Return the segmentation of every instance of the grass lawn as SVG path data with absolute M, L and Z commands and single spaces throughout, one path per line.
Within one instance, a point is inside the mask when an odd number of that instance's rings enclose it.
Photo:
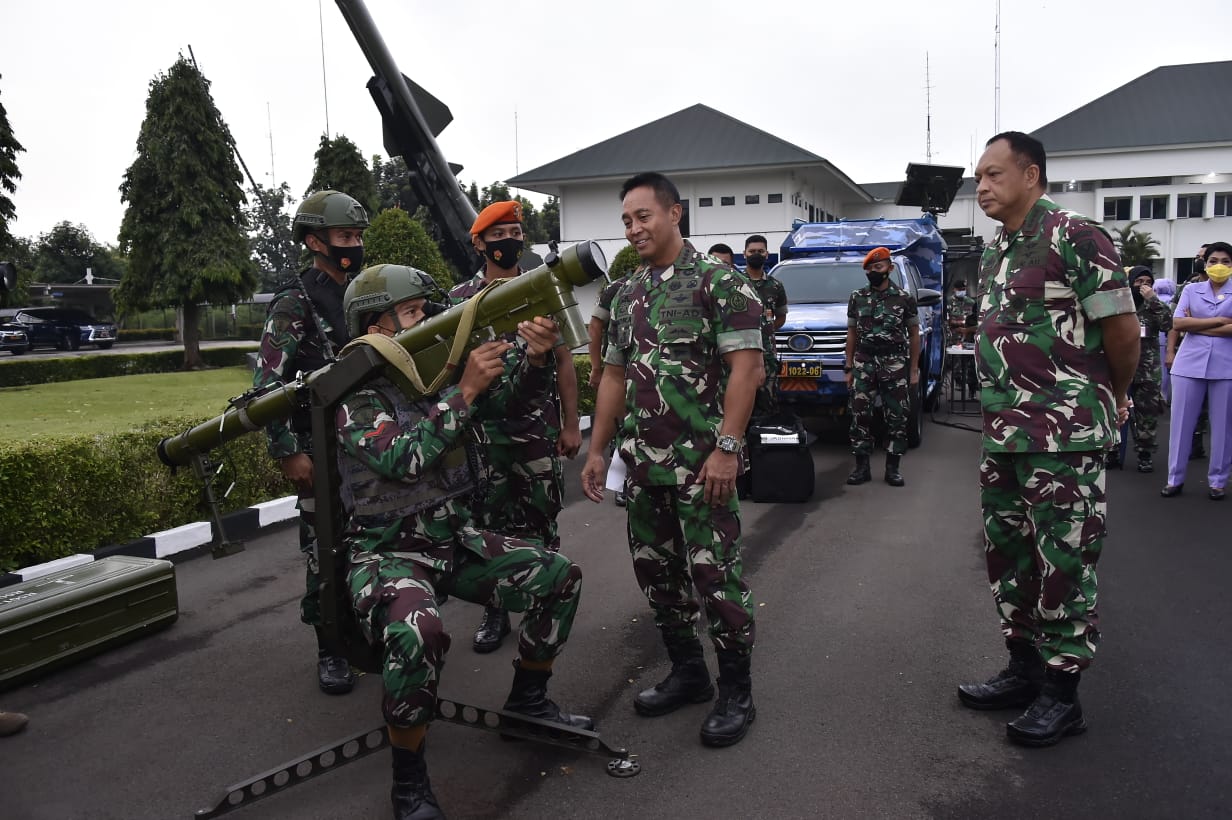
M 252 372 L 243 366 L 193 372 L 137 375 L 84 380 L 19 387 L 0 388 L 0 445 L 41 437 L 67 437 L 132 430 L 153 419 L 172 417 L 196 417 L 201 420 L 224 412 L 228 399 L 239 395 L 252 386 Z

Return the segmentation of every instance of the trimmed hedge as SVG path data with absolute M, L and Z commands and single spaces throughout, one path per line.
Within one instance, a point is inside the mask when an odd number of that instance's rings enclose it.
M 171 471 L 157 459 L 156 446 L 163 438 L 177 434 L 203 420 L 190 418 L 158 419 L 133 432 L 58 440 L 36 440 L 0 448 L 0 572 L 135 539 L 156 532 L 209 518 L 200 500 L 200 485 L 189 467 Z M 238 438 L 213 456 L 225 458 L 226 468 L 214 487 L 219 495 L 234 482 L 234 489 L 222 504 L 226 513 L 293 492 L 268 454 L 264 434 L 257 432 Z M 579 414 L 593 414 L 595 392 L 588 384 L 590 365 L 586 355 L 574 355 L 579 391 Z M 44 366 L 58 363 L 103 362 L 119 359 L 175 359 L 165 370 L 176 370 L 181 351 L 154 354 L 56 359 L 29 363 Z M 203 351 L 222 367 L 235 363 L 218 361 L 230 355 L 242 360 L 245 350 L 217 348 Z M 122 372 L 161 372 L 151 363 L 141 362 Z M 0 376 L 14 366 L 0 367 Z
M 63 440 L 36 440 L 0 451 L 0 569 L 13 569 L 104 546 L 131 541 L 157 531 L 207 519 L 200 501 L 200 486 L 189 467 L 172 472 L 157 459 L 156 443 L 201 421 L 201 419 L 159 419 L 134 432 Z M 234 480 L 236 486 L 223 504 L 225 513 L 291 492 L 266 449 L 266 436 L 254 432 L 225 446 L 225 467 L 215 486 L 220 496 Z
M 0 387 L 11 387 L 117 376 L 181 371 L 185 353 L 180 349 L 159 352 L 36 359 L 23 359 L 19 361 L 9 361 L 0 366 Z M 252 351 L 252 346 L 205 348 L 201 350 L 202 359 L 208 366 L 217 367 L 246 366 L 246 354 Z

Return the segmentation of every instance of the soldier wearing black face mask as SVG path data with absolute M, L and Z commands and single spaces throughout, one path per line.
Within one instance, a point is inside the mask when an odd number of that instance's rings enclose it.
M 580 448 L 581 435 L 577 406 L 577 377 L 572 355 L 561 338 L 554 349 L 555 377 L 533 403 L 536 409 L 527 414 L 482 422 L 480 431 L 488 475 L 484 499 L 473 507 L 477 527 L 517 537 L 554 552 L 561 549 L 556 520 L 563 504 L 563 470 L 560 457 L 574 458 Z M 517 276 L 524 245 L 521 204 L 514 200 L 492 203 L 479 214 L 471 230 L 473 246 L 484 259 L 484 266 L 473 278 L 454 287 L 448 296 L 455 302 L 465 301 L 493 282 Z M 474 636 L 473 649 L 483 654 L 496 650 L 511 630 L 509 616 L 494 595 Z M 507 373 L 525 353 L 520 345 L 506 353 Z
M 777 390 L 779 364 L 775 349 L 775 335 L 777 330 L 783 326 L 787 317 L 788 303 L 785 289 L 779 280 L 767 275 L 765 268 L 768 257 L 768 247 L 766 237 L 759 235 L 751 235 L 746 240 L 744 251 L 746 266 L 745 272 L 752 284 L 763 306 L 762 331 L 763 355 L 765 370 L 765 382 L 759 387 L 755 400 L 753 415 L 757 417 L 772 415 L 778 411 Z
M 363 268 L 363 232 L 369 223 L 367 212 L 356 199 L 337 191 L 325 190 L 305 198 L 293 220 L 293 236 L 313 253 L 311 266 L 283 285 L 275 294 L 269 306 L 254 377 L 255 388 L 288 383 L 300 373 L 309 374 L 330 362 L 349 339 L 342 301 L 348 281 Z M 320 581 L 315 553 L 315 521 L 310 420 L 306 408 L 288 420 L 273 422 L 266 427 L 269 454 L 278 461 L 283 475 L 293 484 L 299 497 L 300 523 L 300 548 L 307 560 L 306 591 L 300 605 L 301 621 L 314 627 L 318 636 L 318 685 L 327 694 L 342 694 L 351 691 L 354 679 L 346 659 L 330 655 L 321 642 Z

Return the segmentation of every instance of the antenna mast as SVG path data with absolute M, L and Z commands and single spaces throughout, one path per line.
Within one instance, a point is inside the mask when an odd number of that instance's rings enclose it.
M 325 115 L 325 135 L 328 139 L 330 135 L 328 105 L 328 95 L 326 75 L 324 38 L 323 15 L 321 0 L 318 1 L 320 42 L 322 69 L 323 92 Z
M 1000 43 L 1001 21 L 1001 2 L 997 0 L 996 11 L 994 46 L 994 133 L 1000 133 Z
M 275 170 L 274 155 L 274 148 L 272 136 L 272 119 L 269 100 L 267 103 L 267 125 L 270 151 L 271 173 L 271 189 L 277 187 L 278 183 Z
M 929 165 L 932 160 L 931 147 L 931 93 L 929 55 L 926 51 L 926 83 L 925 87 L 926 93 L 926 158 Z

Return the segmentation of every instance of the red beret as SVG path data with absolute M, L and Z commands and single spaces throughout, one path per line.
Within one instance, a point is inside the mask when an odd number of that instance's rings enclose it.
M 867 270 L 873 264 L 883 260 L 887 261 L 891 259 L 891 254 L 890 250 L 884 247 L 878 247 L 869 252 L 864 259 L 863 264 L 863 268 Z
M 522 223 L 522 205 L 516 200 L 510 200 L 493 203 L 482 210 L 478 215 L 471 229 L 472 238 L 478 236 L 494 225 L 505 223 Z

